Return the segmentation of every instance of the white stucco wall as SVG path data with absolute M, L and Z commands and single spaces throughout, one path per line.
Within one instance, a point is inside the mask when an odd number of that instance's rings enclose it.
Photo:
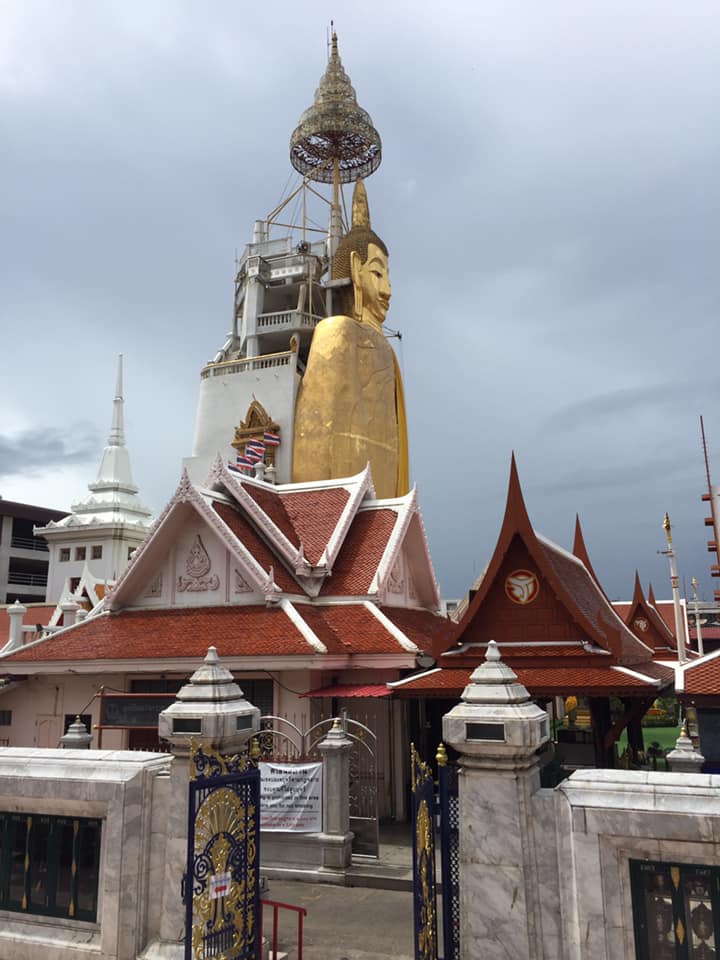
M 292 458 L 292 436 L 295 402 L 299 380 L 295 365 L 295 354 L 286 366 L 269 366 L 263 369 L 244 369 L 240 372 L 208 377 L 201 379 L 192 456 L 183 461 L 193 483 L 204 483 L 219 451 L 224 460 L 234 460 L 236 452 L 231 446 L 235 429 L 245 417 L 253 399 L 257 399 L 280 429 L 281 443 L 276 449 L 277 482 L 289 482 Z
M 0 737 L 7 738 L 11 747 L 57 747 L 66 714 L 91 714 L 93 725 L 99 722 L 99 699 L 92 700 L 102 684 L 117 690 L 125 689 L 125 679 L 120 675 L 106 675 L 101 680 L 96 676 L 75 675 L 69 673 L 62 675 L 37 675 L 18 682 L 0 696 L 0 709 L 12 711 L 12 724 L 8 727 L 0 727 Z M 103 734 L 103 749 L 121 749 L 124 744 L 124 731 L 107 730 Z M 93 746 L 97 746 L 97 731 L 93 730 Z

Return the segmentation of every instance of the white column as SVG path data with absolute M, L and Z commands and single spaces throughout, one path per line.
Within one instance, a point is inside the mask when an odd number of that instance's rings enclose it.
M 9 630 L 7 643 L 2 652 L 6 653 L 22 646 L 22 634 L 23 618 L 28 609 L 17 600 L 7 608 L 7 612 L 9 619 Z
M 531 797 L 540 788 L 538 751 L 549 738 L 549 719 L 547 713 L 534 704 L 512 670 L 501 662 L 497 645 L 490 640 L 486 661 L 474 671 L 458 705 L 443 717 L 443 738 L 460 753 L 459 803 L 460 811 L 460 935 L 462 960 L 540 960 L 544 957 L 542 940 L 541 895 L 532 822 Z

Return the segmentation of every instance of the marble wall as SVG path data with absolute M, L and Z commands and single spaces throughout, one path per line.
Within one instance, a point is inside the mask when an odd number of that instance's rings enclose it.
M 613 770 L 579 770 L 553 790 L 541 789 L 535 770 L 498 770 L 494 776 L 485 763 L 484 770 L 465 765 L 461 777 L 461 905 L 462 955 L 465 960 L 480 956 L 489 960 L 605 960 L 635 957 L 629 860 L 636 859 L 720 866 L 720 776 Z
M 613 770 L 577 771 L 554 791 L 564 947 L 563 957 L 569 960 L 594 960 L 635 956 L 629 859 L 641 859 L 720 866 L 720 776 Z
M 96 923 L 0 911 L 0 957 L 6 960 L 73 960 L 85 957 L 111 960 L 134 960 L 158 928 L 165 850 L 166 819 L 162 810 L 167 807 L 171 760 L 168 755 L 137 752 L 9 748 L 0 750 L 0 810 L 102 819 L 102 828 L 98 899 L 98 919 Z

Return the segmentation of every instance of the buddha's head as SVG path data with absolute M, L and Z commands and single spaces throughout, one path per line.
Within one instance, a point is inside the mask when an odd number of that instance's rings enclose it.
M 354 191 L 352 227 L 339 244 L 333 260 L 333 279 L 351 279 L 352 286 L 338 289 L 337 298 L 337 312 L 352 316 L 358 320 L 380 328 L 385 319 L 391 296 L 391 289 L 389 277 L 388 251 L 384 243 L 371 229 L 366 191 L 362 180 L 358 180 Z

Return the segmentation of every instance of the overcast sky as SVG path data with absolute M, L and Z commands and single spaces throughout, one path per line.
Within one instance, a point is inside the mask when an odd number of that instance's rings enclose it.
M 274 208 L 291 173 L 287 142 L 324 69 L 326 26 L 334 15 L 344 65 L 383 139 L 383 164 L 367 183 L 373 224 L 390 248 L 393 297 L 387 325 L 399 328 L 410 432 L 411 475 L 417 483 L 435 567 L 445 596 L 461 595 L 490 559 L 502 518 L 511 449 L 516 453 L 529 513 L 537 529 L 568 548 L 579 511 L 593 564 L 612 598 L 630 596 L 636 566 L 659 595 L 670 596 L 661 519 L 667 509 L 673 522 L 681 577 L 698 576 L 704 596 L 712 591 L 701 495 L 705 480 L 697 417 L 704 413 L 716 482 L 720 482 L 720 373 L 718 366 L 720 191 L 720 11 L 713 0 L 587 0 L 467 3 L 171 2 L 131 0 L 0 0 L 0 492 L 6 498 L 64 508 L 86 493 L 109 428 L 117 352 L 125 353 L 126 430 L 136 479 L 144 498 L 158 513 L 178 482 L 181 458 L 191 452 L 200 369 L 224 341 L 232 310 L 234 256 L 251 237 L 252 222 Z

